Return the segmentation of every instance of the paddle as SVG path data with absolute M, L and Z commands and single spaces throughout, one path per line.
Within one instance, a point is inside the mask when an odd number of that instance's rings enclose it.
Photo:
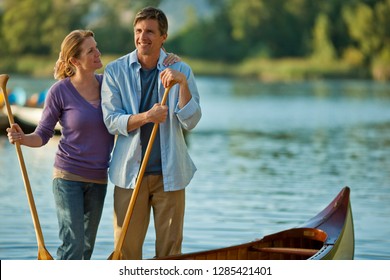
M 36 208 L 28 176 L 22 153 L 21 147 L 19 141 L 15 141 L 15 146 L 20 166 L 26 191 L 34 226 L 38 245 L 38 260 L 54 260 L 50 254 L 45 247 L 44 240 L 40 225 Z M 9 123 L 10 125 L 14 124 L 14 120 L 11 109 L 7 94 L 6 87 L 7 82 L 9 78 L 9 76 L 5 74 L 0 74 L 0 83 L 4 98 L 7 110 Z
M 143 177 L 152 148 L 153 144 L 159 125 L 158 123 L 155 123 L 152 130 L 151 134 L 143 160 L 140 169 L 132 195 L 130 201 L 125 217 L 119 239 L 114 249 L 114 252 L 109 256 L 108 260 L 122 260 L 122 254 L 121 250 L 123 246 L 124 239 L 126 235 L 131 218 L 140 187 L 142 182 Z M 169 91 L 171 87 L 165 88 L 165 91 L 160 105 L 165 105 L 168 95 Z

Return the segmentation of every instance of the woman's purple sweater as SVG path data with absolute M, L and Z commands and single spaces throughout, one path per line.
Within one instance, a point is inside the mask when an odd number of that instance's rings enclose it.
M 97 180 L 102 180 L 107 179 L 107 172 L 110 156 L 114 142 L 114 136 L 108 132 L 103 120 L 101 104 L 96 108 L 81 96 L 71 82 L 68 77 L 55 83 L 50 89 L 46 98 L 41 120 L 35 131 L 41 138 L 44 146 L 54 134 L 54 127 L 58 121 L 62 127 L 61 136 L 55 158 L 54 166 L 59 169 L 90 179 Z M 102 75 L 95 75 L 101 86 L 102 79 Z

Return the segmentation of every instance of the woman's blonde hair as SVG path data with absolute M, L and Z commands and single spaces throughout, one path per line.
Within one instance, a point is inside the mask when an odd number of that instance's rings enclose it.
M 73 76 L 76 72 L 76 67 L 72 64 L 71 59 L 79 57 L 81 52 L 81 46 L 85 39 L 89 37 L 94 37 L 94 33 L 89 30 L 74 30 L 65 37 L 61 45 L 61 50 L 59 54 L 59 57 L 54 68 L 54 78 L 60 80 L 69 77 Z

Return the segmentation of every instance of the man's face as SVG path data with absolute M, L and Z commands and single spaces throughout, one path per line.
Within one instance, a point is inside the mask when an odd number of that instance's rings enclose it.
M 140 55 L 154 55 L 159 54 L 161 46 L 166 39 L 168 35 L 161 35 L 159 29 L 157 20 L 149 19 L 140 21 L 135 25 L 134 30 L 134 35 L 135 45 Z

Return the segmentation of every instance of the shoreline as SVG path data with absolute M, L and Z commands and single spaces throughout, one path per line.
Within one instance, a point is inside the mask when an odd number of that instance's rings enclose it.
M 252 79 L 267 82 L 283 82 L 309 80 L 334 79 L 373 80 L 380 80 L 373 77 L 371 69 L 350 65 L 342 61 L 331 61 L 323 62 L 309 58 L 296 58 L 268 59 L 254 58 L 236 64 L 223 62 L 203 60 L 190 58 L 183 56 L 182 60 L 189 64 L 193 70 L 195 76 L 203 76 L 226 77 Z M 53 68 L 56 61 L 56 57 L 44 56 L 34 56 L 28 55 L 17 59 L 6 59 L 0 62 L 0 68 L 2 72 L 14 75 L 29 76 L 39 78 L 51 78 L 53 74 Z M 116 55 L 102 55 L 103 66 L 115 59 L 123 55 L 121 53 Z M 104 68 L 97 72 L 102 73 Z

